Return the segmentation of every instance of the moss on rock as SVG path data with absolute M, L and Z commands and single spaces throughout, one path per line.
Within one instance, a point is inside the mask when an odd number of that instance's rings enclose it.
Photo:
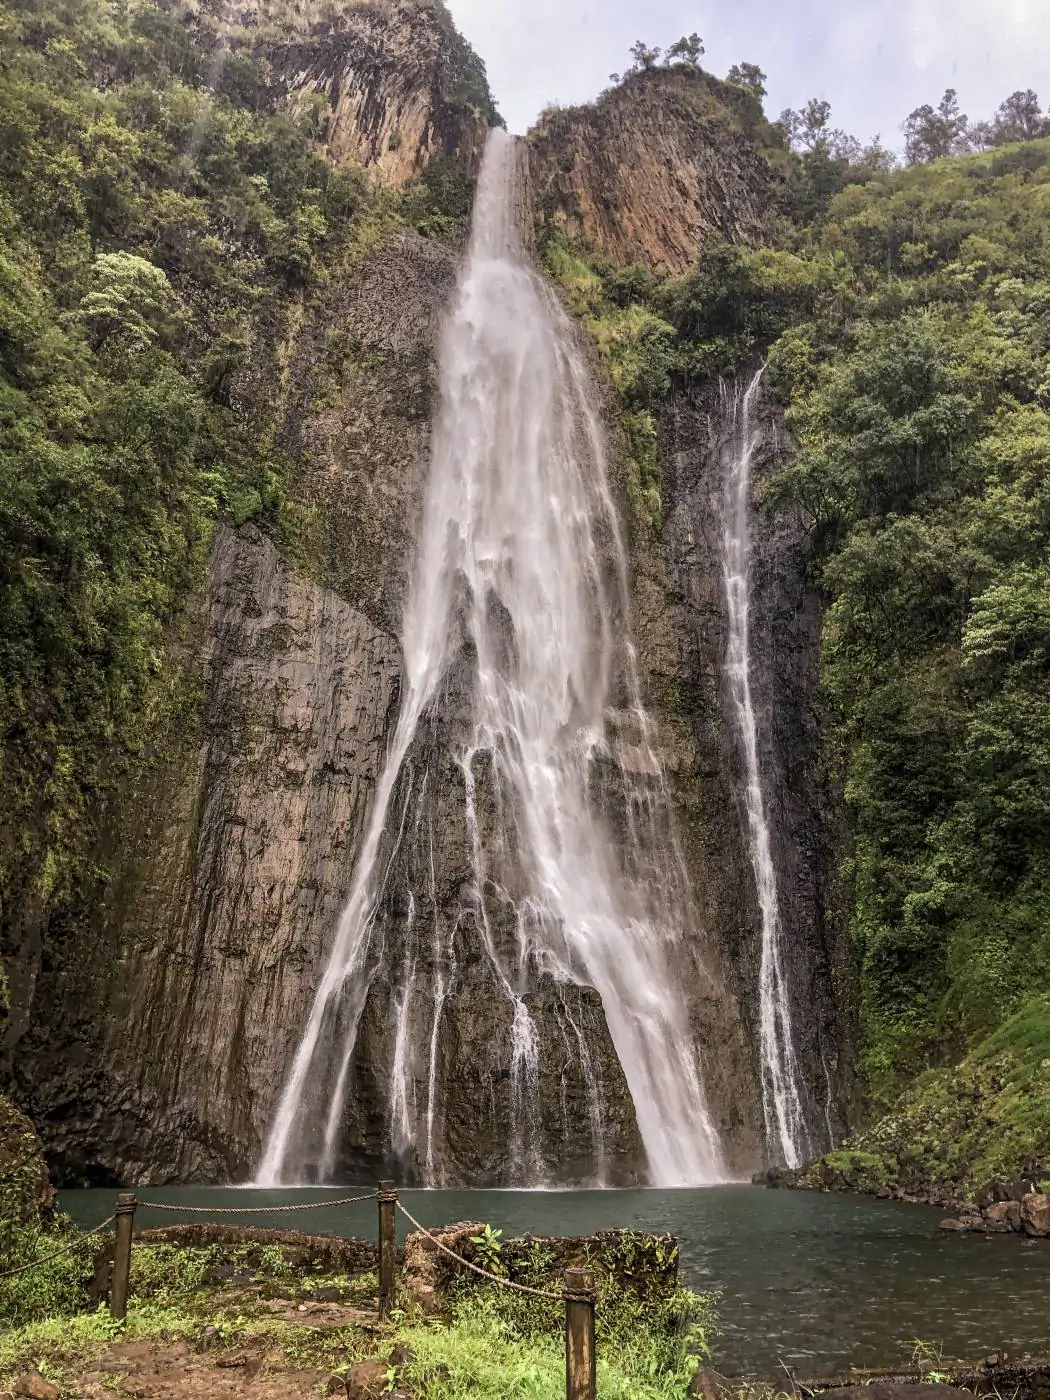
M 797 1185 L 827 1190 L 889 1191 L 893 1194 L 942 1202 L 975 1195 L 991 1182 L 1047 1177 L 1050 1158 L 1050 995 L 1031 997 L 1016 1014 L 954 1066 L 926 1071 L 906 1091 L 889 1112 L 838 1151 L 825 1155 L 796 1178 Z
M 0 1095 L 0 1241 L 13 1229 L 35 1224 L 51 1212 L 54 1196 L 43 1154 L 41 1142 L 31 1122 L 4 1096 Z

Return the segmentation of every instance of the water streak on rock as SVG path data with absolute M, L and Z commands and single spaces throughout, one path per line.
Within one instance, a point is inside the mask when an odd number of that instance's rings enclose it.
M 776 873 L 759 756 L 758 730 L 752 693 L 750 631 L 751 551 L 750 545 L 751 463 L 761 432 L 752 411 L 763 373 L 759 371 L 743 393 L 735 386 L 733 403 L 725 407 L 735 426 L 735 439 L 726 482 L 727 497 L 724 515 L 723 562 L 729 622 L 726 674 L 745 759 L 745 798 L 752 860 L 761 915 L 761 953 L 759 983 L 759 1044 L 767 1150 L 790 1167 L 799 1166 L 807 1150 L 807 1131 L 800 1090 L 801 1076 L 796 1049 L 789 992 L 782 962 L 782 929 Z

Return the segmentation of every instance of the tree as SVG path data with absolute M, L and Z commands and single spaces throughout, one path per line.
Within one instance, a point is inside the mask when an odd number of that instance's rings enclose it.
M 799 110 L 786 109 L 781 114 L 779 121 L 785 132 L 790 146 L 810 151 L 826 148 L 828 140 L 828 128 L 831 112 L 830 102 L 813 98 L 809 100 L 804 108 Z
M 727 76 L 727 82 L 750 91 L 759 100 L 763 99 L 767 94 L 765 83 L 767 75 L 754 63 L 733 64 Z
M 876 133 L 869 144 L 862 148 L 858 163 L 872 170 L 887 171 L 895 169 L 899 164 L 899 158 L 896 153 L 882 145 L 880 134 Z
M 781 113 L 778 124 L 784 132 L 789 146 L 811 155 L 819 155 L 829 160 L 855 162 L 861 160 L 862 148 L 858 140 L 843 130 L 830 128 L 831 106 L 827 101 L 813 98 L 800 110 L 787 109 Z
M 80 302 L 77 316 L 88 327 L 95 349 L 118 336 L 132 349 L 143 349 L 154 343 L 158 335 L 170 327 L 174 296 L 167 277 L 161 268 L 135 254 L 120 251 L 97 255 L 92 268 L 92 287 Z
M 661 54 L 660 48 L 647 46 L 642 40 L 638 40 L 632 47 L 630 51 L 633 62 L 630 72 L 650 71 L 656 64 Z
M 1003 101 L 998 110 L 992 126 L 993 138 L 992 144 L 998 145 L 1010 142 L 1032 140 L 1050 131 L 1050 123 L 1043 118 L 1038 95 L 1031 89 L 1016 91 Z
M 705 47 L 699 35 L 695 32 L 688 36 L 684 36 L 669 48 L 665 57 L 666 63 L 680 62 L 698 68 L 700 64 L 700 59 L 705 52 Z
M 965 151 L 967 147 L 968 117 L 960 112 L 956 89 L 946 89 L 936 111 L 928 103 L 912 111 L 903 125 L 908 164 L 924 163 Z
M 968 128 L 966 144 L 969 151 L 977 153 L 987 150 L 998 144 L 994 123 L 986 120 L 971 123 Z

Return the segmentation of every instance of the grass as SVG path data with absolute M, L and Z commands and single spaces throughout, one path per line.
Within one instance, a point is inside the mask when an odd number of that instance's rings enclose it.
M 522 1338 L 497 1310 L 478 1303 L 471 1311 L 461 1310 L 448 1324 L 405 1326 L 397 1338 L 414 1351 L 416 1359 L 406 1370 L 414 1392 L 424 1400 L 545 1400 L 563 1400 L 565 1392 L 564 1347 L 559 1337 Z M 599 1346 L 598 1387 L 603 1400 L 679 1400 L 696 1366 L 685 1361 L 671 1372 L 662 1367 L 656 1353 L 642 1346 L 633 1357 Z

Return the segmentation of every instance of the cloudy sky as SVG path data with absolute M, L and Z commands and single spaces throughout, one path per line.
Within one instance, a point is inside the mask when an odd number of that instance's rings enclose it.
M 775 117 L 785 106 L 798 107 L 813 95 L 832 103 L 833 123 L 866 140 L 878 132 L 889 147 L 901 145 L 900 123 L 910 110 L 924 102 L 936 103 L 947 86 L 958 88 L 962 110 L 974 118 L 990 116 L 1003 97 L 1017 88 L 1035 87 L 1045 107 L 1050 100 L 1050 0 L 447 0 L 459 27 L 486 61 L 494 93 L 512 131 L 523 132 L 548 102 L 572 103 L 592 99 L 628 62 L 628 49 L 637 38 L 664 47 L 685 33 L 699 32 L 706 45 L 705 67 L 722 77 L 735 61 L 757 62 L 769 76 L 767 114 Z

